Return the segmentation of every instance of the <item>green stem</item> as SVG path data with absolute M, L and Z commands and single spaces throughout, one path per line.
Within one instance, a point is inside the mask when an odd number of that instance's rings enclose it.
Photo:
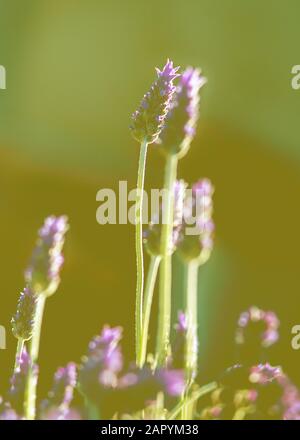
M 41 293 L 38 298 L 35 320 L 33 335 L 31 340 L 30 349 L 30 355 L 32 366 L 37 362 L 39 352 L 39 348 L 41 329 L 42 322 L 44 309 L 45 306 L 46 296 Z M 32 368 L 31 368 L 27 377 L 25 389 L 25 400 L 24 405 L 26 418 L 30 420 L 35 418 L 36 394 L 37 380 L 33 373 Z
M 185 264 L 185 280 L 186 302 L 186 314 L 188 321 L 185 367 L 186 369 L 186 377 L 188 385 L 190 385 L 197 372 L 198 355 L 197 348 L 198 314 L 198 271 L 199 265 L 197 260 L 192 260 Z
M 148 337 L 149 333 L 149 326 L 153 297 L 154 289 L 161 257 L 157 255 L 151 257 L 150 263 L 147 276 L 145 288 L 144 302 L 143 311 L 143 323 L 141 341 L 142 339 L 141 345 L 142 343 L 140 357 L 138 361 L 138 365 L 141 369 L 145 362 L 146 358 Z
M 176 179 L 178 159 L 176 155 L 169 155 L 166 160 L 164 184 L 164 189 L 166 189 L 166 198 L 163 211 L 163 219 L 161 241 L 161 251 L 162 259 L 160 267 L 159 292 L 159 304 L 158 329 L 156 351 L 156 365 L 162 365 L 166 363 L 169 346 L 171 319 L 171 298 L 172 258 L 170 246 L 172 240 L 174 208 L 174 184 Z
M 136 361 L 138 365 L 141 358 L 142 342 L 141 340 L 143 320 L 143 295 L 144 273 L 143 250 L 143 240 L 142 229 L 143 220 L 142 216 L 143 200 L 143 196 L 145 173 L 147 151 L 148 143 L 145 141 L 141 143 L 138 171 L 137 188 L 135 214 L 135 221 L 136 227 L 135 232 L 136 254 L 137 277 L 136 288 L 136 309 L 135 313 L 136 339 Z
M 18 368 L 19 370 L 20 362 L 20 358 L 22 354 L 24 346 L 24 339 L 20 338 L 18 338 L 16 353 L 15 360 L 14 369 L 14 371 L 15 373 Z
M 99 408 L 92 402 L 86 397 L 85 396 L 84 400 L 87 413 L 88 420 L 100 420 L 100 415 Z
M 185 420 L 189 419 L 189 414 L 192 406 L 188 403 L 189 395 L 189 391 L 197 372 L 198 355 L 197 348 L 198 312 L 198 271 L 199 265 L 198 261 L 195 259 L 184 264 L 184 280 L 185 302 L 185 311 L 188 322 L 188 326 L 186 338 L 185 355 L 185 368 L 186 388 L 181 399 L 182 404 L 181 415 L 181 420 Z

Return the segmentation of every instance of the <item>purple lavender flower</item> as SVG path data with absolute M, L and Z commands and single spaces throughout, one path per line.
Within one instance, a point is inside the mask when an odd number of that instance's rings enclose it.
M 21 292 L 18 303 L 16 312 L 11 321 L 12 331 L 15 337 L 19 339 L 28 340 L 32 337 L 36 307 L 37 303 L 37 298 L 33 291 L 30 288 L 26 287 L 23 292 Z
M 149 401 L 155 398 L 158 391 L 163 391 L 167 396 L 174 397 L 181 396 L 185 388 L 185 383 L 184 372 L 182 369 L 166 368 L 159 368 L 153 372 L 149 367 L 144 367 L 143 369 L 127 373 L 119 379 L 118 386 L 117 388 L 124 391 L 134 390 L 137 392 L 143 390 L 148 392 L 144 397 L 144 401 Z
M 256 383 L 261 385 L 265 385 L 279 379 L 279 378 L 283 376 L 283 373 L 281 367 L 277 366 L 276 367 L 272 367 L 269 363 L 264 363 L 266 364 L 261 364 L 251 367 L 250 372 L 249 379 L 251 383 Z
M 55 412 L 57 418 L 65 419 L 70 410 L 70 405 L 72 401 L 74 389 L 76 385 L 77 376 L 77 372 L 76 365 L 71 362 L 64 368 L 59 368 L 55 374 L 53 386 L 51 390 L 48 395 L 48 399 L 42 402 L 41 408 L 42 418 L 49 418 L 49 415 Z
M 188 67 L 181 76 L 179 84 L 176 89 L 176 93 L 174 93 L 170 108 L 170 112 L 168 114 L 163 128 L 159 137 L 159 142 L 162 148 L 162 151 L 173 154 L 180 154 L 180 158 L 187 152 L 196 132 L 196 125 L 199 115 L 199 102 L 200 98 L 199 91 L 201 87 L 205 84 L 206 80 L 201 74 L 201 70 L 190 67 Z
M 271 311 L 265 311 L 253 306 L 241 314 L 238 320 L 238 326 L 236 332 L 235 340 L 237 344 L 241 345 L 245 343 L 245 332 L 248 327 L 250 327 L 250 324 L 257 323 L 263 323 L 266 327 L 265 331 L 261 333 L 261 345 L 264 347 L 269 347 L 274 344 L 278 340 L 279 336 L 278 330 L 280 322 L 275 313 Z
M 178 246 L 178 250 L 179 254 L 183 260 L 188 261 L 196 259 L 202 264 L 207 261 L 210 256 L 213 246 L 213 242 L 214 224 L 212 218 L 213 205 L 212 198 L 214 189 L 209 179 L 201 179 L 194 184 L 191 190 L 187 190 L 184 205 L 184 223 L 179 235 Z
M 173 232 L 170 238 L 169 249 L 170 254 L 174 252 L 180 237 L 180 233 L 183 225 L 183 221 L 184 199 L 186 187 L 187 186 L 184 180 L 177 180 L 174 185 L 174 204 L 173 227 Z M 144 231 L 144 243 L 148 252 L 153 255 L 161 255 L 161 238 L 163 215 L 163 202 L 160 207 L 159 211 L 152 219 L 147 230 Z
M 145 94 L 137 111 L 132 114 L 132 123 L 131 128 L 133 136 L 137 141 L 151 143 L 157 140 L 164 123 L 167 114 L 169 110 L 171 99 L 176 87 L 173 84 L 173 80 L 178 76 L 177 72 L 179 67 L 173 68 L 173 61 L 167 60 L 166 64 L 161 71 L 157 68 L 156 70 L 158 77 L 151 87 L 149 92 Z
M 172 397 L 181 396 L 185 389 L 185 379 L 183 370 L 173 370 L 161 369 L 156 372 L 155 377 L 161 384 L 166 394 Z
M 122 370 L 123 364 L 123 358 L 119 344 L 122 334 L 122 329 L 119 327 L 112 328 L 106 325 L 99 336 L 97 336 L 90 342 L 87 356 L 83 357 L 81 366 L 80 366 L 78 374 L 78 380 L 81 392 L 93 401 L 97 401 L 101 395 L 101 389 L 112 389 L 117 386 L 118 378 L 118 373 Z
M 45 219 L 45 223 L 39 231 L 39 235 L 29 266 L 25 272 L 25 279 L 29 285 L 36 294 L 41 294 L 50 295 L 55 292 L 60 281 L 60 271 L 64 260 L 62 254 L 62 250 L 64 242 L 65 234 L 69 227 L 67 221 L 67 216 L 61 216 L 59 217 L 51 216 Z

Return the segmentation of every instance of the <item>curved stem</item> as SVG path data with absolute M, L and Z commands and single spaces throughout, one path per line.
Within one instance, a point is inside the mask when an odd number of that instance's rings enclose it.
M 142 331 L 143 309 L 143 294 L 144 274 L 143 251 L 143 243 L 142 226 L 143 220 L 142 216 L 143 198 L 144 184 L 146 159 L 148 143 L 145 141 L 141 143 L 138 169 L 137 190 L 135 212 L 135 226 L 136 224 L 135 233 L 136 255 L 137 276 L 136 289 L 136 309 L 135 313 L 136 349 L 136 361 L 138 365 L 141 356 L 141 339 Z
M 20 364 L 20 358 L 22 354 L 24 346 L 24 339 L 20 338 L 18 338 L 16 353 L 15 357 L 14 372 L 19 368 Z
M 162 259 L 160 267 L 159 292 L 159 305 L 158 328 L 156 351 L 156 365 L 162 365 L 166 363 L 169 346 L 171 318 L 171 298 L 172 258 L 170 246 L 172 240 L 174 208 L 174 184 L 176 179 L 178 159 L 176 155 L 168 155 L 166 162 L 164 184 L 164 189 L 166 189 L 166 197 L 165 204 L 163 207 L 163 219 L 161 241 L 161 251 Z
M 146 281 L 144 298 L 143 315 L 143 321 L 141 341 L 141 349 L 140 358 L 138 361 L 138 365 L 141 369 L 144 364 L 146 359 L 147 347 L 149 328 L 150 317 L 152 305 L 154 289 L 158 270 L 161 258 L 160 256 L 151 256 L 150 264 L 149 267 Z
M 25 398 L 24 405 L 26 418 L 30 420 L 35 418 L 36 396 L 37 379 L 33 371 L 33 365 L 37 362 L 38 356 L 41 330 L 44 308 L 45 307 L 46 295 L 40 294 L 38 298 L 36 313 L 35 317 L 35 321 L 33 334 L 30 345 L 30 351 L 31 367 L 28 374 L 26 383 L 25 388 Z

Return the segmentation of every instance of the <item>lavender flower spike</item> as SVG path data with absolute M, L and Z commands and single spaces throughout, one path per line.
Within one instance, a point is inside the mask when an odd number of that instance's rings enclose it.
M 179 76 L 177 73 L 179 67 L 173 67 L 173 62 L 168 59 L 166 64 L 162 70 L 156 69 L 157 75 L 158 77 L 149 90 L 144 96 L 140 105 L 137 111 L 132 114 L 132 123 L 130 127 L 132 131 L 133 136 L 137 141 L 151 143 L 156 141 L 159 135 L 170 107 L 170 104 L 172 96 L 175 91 L 175 86 L 172 84 L 174 79 Z
M 80 391 L 91 401 L 97 402 L 101 398 L 102 394 L 105 389 L 114 389 L 117 385 L 119 372 L 123 369 L 123 358 L 119 343 L 122 336 L 122 328 L 105 326 L 100 335 L 94 337 L 90 343 L 87 355 L 82 358 L 82 362 L 79 368 L 78 375 L 78 380 Z
M 36 310 L 37 302 L 37 297 L 34 293 L 30 288 L 26 287 L 23 292 L 21 292 L 18 303 L 16 312 L 11 321 L 13 335 L 18 339 L 27 340 L 31 339 L 33 331 L 35 314 Z
M 159 140 L 163 151 L 169 154 L 179 154 L 181 158 L 188 150 L 191 142 L 195 135 L 196 129 L 196 125 L 199 115 L 199 103 L 200 99 L 199 92 L 200 88 L 206 83 L 206 79 L 201 75 L 201 71 L 199 69 L 188 67 L 181 76 L 179 84 L 176 89 L 176 93 L 174 93 L 169 112 L 166 119 L 165 124 L 161 132 Z
M 60 281 L 60 271 L 64 260 L 62 254 L 65 234 L 69 227 L 67 221 L 67 216 L 61 216 L 59 217 L 51 216 L 45 219 L 45 223 L 39 231 L 37 243 L 32 255 L 30 263 L 25 272 L 25 279 L 33 291 L 37 294 L 41 294 L 42 293 L 47 296 L 53 294 L 56 290 Z

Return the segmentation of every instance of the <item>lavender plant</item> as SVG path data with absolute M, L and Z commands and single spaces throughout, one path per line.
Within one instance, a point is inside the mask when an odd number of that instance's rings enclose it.
M 136 303 L 136 361 L 138 365 L 142 366 L 142 345 L 143 309 L 144 268 L 143 257 L 143 246 L 142 241 L 143 235 L 142 226 L 143 222 L 142 213 L 145 172 L 147 150 L 148 144 L 152 143 L 156 141 L 161 131 L 170 107 L 171 100 L 175 90 L 173 80 L 178 76 L 177 72 L 179 67 L 174 68 L 172 61 L 168 60 L 166 64 L 162 70 L 156 69 L 158 77 L 151 87 L 149 92 L 145 94 L 139 107 L 132 115 L 132 123 L 131 128 L 133 137 L 141 144 L 139 163 L 138 170 L 136 208 L 135 212 L 136 228 L 136 250 L 137 272 Z
M 124 359 L 121 346 L 122 328 L 106 326 L 89 343 L 87 352 L 77 364 L 72 362 L 55 373 L 52 387 L 45 399 L 37 399 L 38 358 L 42 321 L 46 299 L 58 290 L 63 262 L 62 250 L 68 226 L 67 217 L 49 216 L 39 231 L 37 243 L 25 273 L 25 288 L 20 295 L 16 312 L 11 320 L 13 334 L 18 339 L 14 369 L 7 394 L 0 401 L 0 420 L 39 419 L 53 420 L 114 418 L 125 419 L 242 419 L 253 418 L 300 419 L 300 392 L 281 368 L 256 359 L 251 363 L 244 360 L 243 351 L 256 324 L 263 324 L 264 328 L 255 334 L 258 346 L 267 351 L 279 338 L 279 320 L 273 312 L 251 307 L 239 316 L 235 340 L 240 354 L 240 362 L 227 369 L 217 381 L 200 387 L 198 381 L 198 272 L 201 266 L 208 261 L 213 249 L 214 230 L 212 197 L 214 190 L 209 179 L 200 179 L 188 190 L 188 184 L 177 178 L 178 160 L 187 153 L 195 135 L 199 114 L 200 90 L 205 81 L 199 69 L 189 67 L 180 75 L 169 59 L 161 71 L 157 69 L 157 78 L 133 115 L 131 129 L 134 138 L 141 144 L 137 185 L 135 214 L 136 224 L 136 257 L 137 261 L 135 363 L 129 363 Z M 166 194 L 157 213 L 143 233 L 143 194 L 147 147 L 154 142 L 165 157 L 164 189 Z M 174 305 L 171 279 L 172 259 L 175 252 L 180 259 L 184 273 L 184 311 L 178 311 L 178 319 L 172 336 L 171 309 Z M 153 318 L 152 305 L 158 275 L 159 279 L 158 317 L 155 354 L 148 350 L 149 324 Z M 148 273 L 144 287 L 144 247 L 150 259 Z M 196 233 L 188 233 L 191 227 Z

